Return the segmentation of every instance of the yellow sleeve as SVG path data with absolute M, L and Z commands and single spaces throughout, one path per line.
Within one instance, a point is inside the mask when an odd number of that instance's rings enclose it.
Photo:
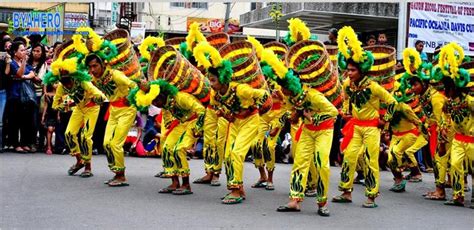
M 467 97 L 468 107 L 471 112 L 474 112 L 474 97 L 469 95 L 467 95 Z
M 397 102 L 393 96 L 385 89 L 377 83 L 376 82 L 372 82 L 371 84 L 371 88 L 372 94 L 378 98 L 387 105 L 387 111 L 383 119 L 387 121 L 391 120 L 395 111 L 395 110 L 400 109 L 397 107 L 399 107 Z
M 127 88 L 134 88 L 138 85 L 136 83 L 128 78 L 120 71 L 114 70 L 113 73 L 112 78 L 113 76 L 113 81 L 116 82 L 117 85 L 125 85 L 129 87 Z
M 169 128 L 170 125 L 174 118 L 173 119 L 172 113 L 167 110 L 163 109 L 161 110 L 162 114 L 162 127 L 165 127 L 165 129 Z
M 58 84 L 58 86 L 56 90 L 56 92 L 53 98 L 52 108 L 56 110 L 64 110 L 64 105 L 62 100 L 64 95 L 64 91 L 63 86 L 62 84 Z
M 445 97 L 440 93 L 438 92 L 434 94 L 431 100 L 431 103 L 433 107 L 433 116 L 434 116 L 438 126 L 439 127 L 444 123 L 443 120 L 447 120 L 448 119 L 444 118 L 443 108 L 446 101 Z
M 100 103 L 104 102 L 107 98 L 103 92 L 101 91 L 90 82 L 83 81 L 81 84 L 85 91 L 89 93 L 91 96 L 91 100 L 96 103 Z
M 310 102 L 313 108 L 315 113 L 313 116 L 313 121 L 314 125 L 317 125 L 327 120 L 336 118 L 338 114 L 338 110 L 337 109 L 323 94 L 318 91 L 313 89 L 309 89 L 308 92 L 308 99 Z
M 421 121 L 416 114 L 409 105 L 408 105 L 404 103 L 400 103 L 400 105 L 402 109 L 404 114 L 409 121 L 417 125 L 420 125 L 422 123 Z
M 343 89 L 342 91 L 343 95 L 343 99 L 342 112 L 344 114 L 348 114 L 352 111 L 349 111 L 350 99 L 348 95 L 346 94 L 346 90 L 349 86 L 349 80 L 351 79 L 346 79 L 343 84 Z
M 270 95 L 268 91 L 263 89 L 255 89 L 250 86 L 246 84 L 240 84 L 237 86 L 236 93 L 238 97 L 239 98 L 243 100 L 241 101 L 250 101 L 254 103 L 259 108 L 263 105 Z
M 189 94 L 185 93 L 178 92 L 177 96 L 176 97 L 176 101 L 178 106 L 186 110 L 194 112 L 198 116 L 195 128 L 195 131 L 200 132 L 202 131 L 204 123 L 205 114 L 206 110 L 204 106 L 193 96 Z

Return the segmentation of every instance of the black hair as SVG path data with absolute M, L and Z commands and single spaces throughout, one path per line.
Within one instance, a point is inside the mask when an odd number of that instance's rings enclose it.
M 355 62 L 352 58 L 348 58 L 350 59 L 347 59 L 347 65 L 351 64 L 352 65 L 356 67 L 362 76 L 363 74 L 361 67 L 360 69 L 359 63 Z
M 34 58 L 33 57 L 33 49 L 38 48 L 36 47 L 41 47 L 41 53 L 42 51 L 39 61 L 38 59 L 38 64 L 35 69 L 35 72 L 38 73 L 41 68 L 46 61 L 46 50 L 44 46 L 40 43 L 36 43 L 32 45 L 30 54 L 29 55 L 28 63 L 29 65 L 33 65 Z
M 386 33 L 385 32 L 382 32 L 378 33 L 378 36 L 383 35 L 387 36 L 386 35 Z
M 417 40 L 415 43 L 415 47 L 416 46 L 421 43 L 425 43 L 421 40 Z
M 330 33 L 337 37 L 338 33 L 338 30 L 336 28 L 332 28 L 329 30 L 329 34 Z
M 369 41 L 371 39 L 377 40 L 375 36 L 375 35 L 372 34 L 367 37 L 367 41 Z
M 25 44 L 23 42 L 19 41 L 14 41 L 11 46 L 10 49 L 10 54 L 13 58 L 15 56 L 13 55 L 17 52 L 21 45 L 25 46 Z
M 54 51 L 57 47 L 58 46 L 62 45 L 63 43 L 58 41 L 57 42 L 56 41 L 52 47 Z
M 88 66 L 91 61 L 95 60 L 102 65 L 105 63 L 103 61 L 97 54 L 93 53 L 91 54 L 90 54 L 86 57 L 85 61 L 85 65 Z
M 21 37 L 17 37 L 13 39 L 13 42 L 19 42 L 24 43 L 22 44 L 26 47 L 27 42 L 25 38 Z
M 11 42 L 12 40 L 11 38 L 7 37 L 3 37 L 1 41 L 0 42 L 0 51 L 5 51 L 5 45 L 7 42 Z
M 213 75 L 217 78 L 219 79 L 219 76 L 218 69 L 213 67 L 209 67 L 207 71 L 208 71 L 208 73 Z

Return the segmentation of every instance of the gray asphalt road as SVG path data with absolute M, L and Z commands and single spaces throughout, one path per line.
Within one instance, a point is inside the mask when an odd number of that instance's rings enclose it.
M 468 208 L 448 207 L 437 201 L 425 201 L 421 195 L 433 187 L 433 174 L 425 174 L 423 183 L 409 184 L 405 193 L 397 194 L 388 191 L 392 182 L 390 172 L 381 172 L 381 196 L 378 200 L 379 208 L 373 209 L 365 209 L 361 207 L 364 199 L 362 186 L 356 185 L 352 204 L 330 204 L 331 217 L 325 218 L 317 215 L 314 200 L 308 197 L 304 202 L 301 213 L 277 213 L 274 209 L 287 202 L 291 165 L 277 164 L 275 175 L 276 191 L 268 191 L 250 188 L 250 184 L 258 179 L 258 171 L 248 162 L 245 166 L 245 184 L 248 198 L 243 204 L 228 206 L 221 204 L 219 198 L 226 193 L 225 186 L 213 187 L 206 185 L 193 185 L 194 194 L 189 196 L 176 196 L 157 193 L 158 189 L 167 186 L 170 181 L 152 177 L 161 167 L 161 159 L 126 157 L 129 187 L 110 188 L 102 183 L 113 175 L 106 168 L 106 157 L 94 155 L 93 162 L 94 177 L 86 179 L 66 175 L 67 168 L 73 163 L 73 157 L 56 155 L 2 153 L 0 157 L 0 229 L 167 229 L 263 229 L 424 229 L 474 229 L 474 210 Z M 191 160 L 191 180 L 203 175 L 202 160 Z M 332 168 L 330 196 L 338 194 L 337 190 L 340 168 Z

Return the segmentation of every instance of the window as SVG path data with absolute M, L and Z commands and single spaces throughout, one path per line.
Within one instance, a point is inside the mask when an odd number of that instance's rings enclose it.
M 208 9 L 208 3 L 206 2 L 173 2 L 169 4 L 171 5 L 169 6 L 179 8 L 194 9 Z

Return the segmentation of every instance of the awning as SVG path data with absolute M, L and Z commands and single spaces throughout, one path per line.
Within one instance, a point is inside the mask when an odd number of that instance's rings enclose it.
M 282 12 L 283 16 L 280 19 L 278 29 L 283 30 L 287 30 L 288 26 L 287 20 L 291 18 L 299 18 L 304 21 L 311 30 L 312 33 L 326 33 L 331 27 L 340 28 L 345 25 L 352 26 L 358 32 L 366 32 L 395 29 L 398 27 L 398 16 L 399 10 L 398 3 L 376 3 L 372 2 L 366 3 L 320 3 L 306 2 L 304 3 L 282 3 Z M 251 11 L 240 16 L 240 22 L 242 27 L 269 29 L 276 29 L 276 24 L 269 15 L 273 6 L 268 6 L 263 8 Z

